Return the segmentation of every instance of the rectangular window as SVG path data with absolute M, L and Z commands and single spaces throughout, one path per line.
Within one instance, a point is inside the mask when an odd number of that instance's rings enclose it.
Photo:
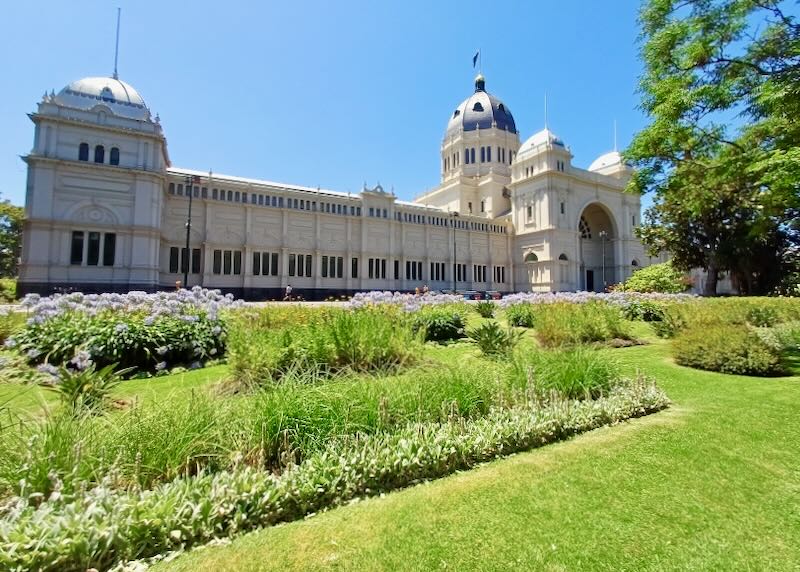
M 213 268 L 212 272 L 215 274 L 221 274 L 222 270 L 222 250 L 213 250 Z
M 113 266 L 115 261 L 116 233 L 105 233 L 103 236 L 103 266 Z
M 328 256 L 322 256 L 322 277 L 327 279 L 328 275 Z
M 294 254 L 290 254 L 289 257 L 289 276 L 295 277 L 296 273 L 296 255 Z
M 562 215 L 565 214 L 565 204 L 566 203 L 562 202 L 560 204 L 560 212 Z
M 232 252 L 229 250 L 225 250 L 223 253 L 223 274 L 230 275 L 232 271 Z
M 351 260 L 351 278 L 358 278 L 358 258 L 354 256 Z
M 343 278 L 343 257 L 337 257 L 337 277 L 339 278 Z
M 181 269 L 181 273 L 183 273 L 187 272 L 188 268 L 188 261 L 187 252 L 186 248 L 181 248 L 181 263 L 180 265 Z
M 237 275 L 241 274 L 242 258 L 242 251 L 234 251 L 233 256 L 233 273 Z
M 191 272 L 195 274 L 199 274 L 201 270 L 201 249 L 192 249 L 192 267 Z
M 87 265 L 97 266 L 99 262 L 100 248 L 100 232 L 88 232 Z
M 169 273 L 177 273 L 179 264 L 179 247 L 171 247 L 169 257 Z
M 384 279 L 386 278 L 386 271 L 387 263 L 386 259 L 381 259 L 381 278 Z
M 70 259 L 70 264 L 77 265 L 81 265 L 83 261 L 84 237 L 85 235 L 84 231 L 73 231 L 71 236 Z
M 261 253 L 257 252 L 253 252 L 253 264 L 252 275 L 261 275 Z
M 375 259 L 371 258 L 368 261 L 368 278 L 373 280 L 374 276 L 374 267 Z
M 278 253 L 271 253 L 271 263 L 270 265 L 271 275 L 275 276 L 279 276 L 279 270 Z
M 305 275 L 309 277 L 313 276 L 312 271 L 312 256 L 310 255 L 306 255 L 306 271 Z

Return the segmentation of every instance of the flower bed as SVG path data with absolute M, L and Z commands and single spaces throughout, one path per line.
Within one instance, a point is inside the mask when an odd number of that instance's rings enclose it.
M 663 409 L 669 403 L 665 395 L 651 383 L 640 378 L 595 401 L 553 401 L 544 405 L 533 403 L 505 410 L 494 410 L 484 417 L 467 421 L 411 424 L 395 432 L 335 441 L 328 447 L 278 476 L 243 467 L 229 472 L 178 479 L 149 491 L 121 491 L 102 485 L 69 499 L 55 492 L 47 499 L 17 498 L 6 507 L 6 513 L 0 522 L 0 568 L 5 570 L 82 571 L 93 566 L 102 570 L 121 561 L 152 556 L 292 519 L 366 495 L 370 495 L 444 475 L 518 451 L 530 449 L 592 429 Z
M 161 370 L 174 365 L 200 364 L 204 361 L 221 355 L 225 348 L 226 327 L 220 312 L 237 304 L 231 296 L 222 296 L 219 292 L 196 287 L 191 290 L 181 290 L 173 292 L 85 295 L 78 293 L 41 298 L 35 295 L 27 296 L 22 304 L 30 312 L 25 328 L 8 339 L 5 345 L 16 349 L 33 363 L 59 365 L 71 362 L 78 367 L 90 360 L 100 366 L 115 363 L 120 367 L 136 367 L 140 371 Z

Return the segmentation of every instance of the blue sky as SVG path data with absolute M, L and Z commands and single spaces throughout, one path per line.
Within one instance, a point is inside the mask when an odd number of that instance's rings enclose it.
M 112 3 L 95 1 L 10 3 L 4 7 L 0 50 L 2 106 L 0 110 L 0 194 L 18 204 L 23 203 L 26 167 L 19 157 L 31 149 L 34 127 L 28 118 L 45 89 L 57 91 L 78 77 L 112 74 L 116 6 L 122 6 L 119 75 L 139 90 L 153 113 L 160 113 L 173 165 L 247 177 L 355 192 L 366 182 L 394 188 L 399 197 L 408 199 L 439 183 L 439 147 L 451 111 L 473 91 L 472 55 L 481 47 L 488 91 L 501 98 L 513 112 L 523 140 L 544 126 L 544 94 L 548 99 L 548 125 L 570 145 L 576 165 L 584 167 L 613 146 L 613 120 L 617 119 L 619 146 L 624 147 L 645 121 L 637 107 L 636 86 L 641 69 L 637 41 L 638 0 L 592 1 L 588 0 L 476 2 L 326 2 L 136 1 Z

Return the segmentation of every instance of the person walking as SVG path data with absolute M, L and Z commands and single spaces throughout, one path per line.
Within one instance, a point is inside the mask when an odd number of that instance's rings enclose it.
M 290 284 L 286 286 L 285 292 L 284 301 L 291 301 L 291 297 L 292 287 Z

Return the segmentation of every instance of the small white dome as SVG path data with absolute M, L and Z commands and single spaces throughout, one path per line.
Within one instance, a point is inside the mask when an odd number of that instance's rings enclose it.
M 97 105 L 105 105 L 116 115 L 132 119 L 150 121 L 150 113 L 143 99 L 133 87 L 119 79 L 108 77 L 89 77 L 72 82 L 60 91 L 55 98 L 56 103 L 68 107 L 86 110 L 90 110 Z
M 535 149 L 546 144 L 563 148 L 567 148 L 566 147 L 562 139 L 546 128 L 528 138 L 521 146 L 518 152 L 518 156 L 520 156 L 531 152 Z
M 604 154 L 599 157 L 592 162 L 588 169 L 590 171 L 596 171 L 613 166 L 623 165 L 624 161 L 620 153 L 616 151 L 612 151 Z

